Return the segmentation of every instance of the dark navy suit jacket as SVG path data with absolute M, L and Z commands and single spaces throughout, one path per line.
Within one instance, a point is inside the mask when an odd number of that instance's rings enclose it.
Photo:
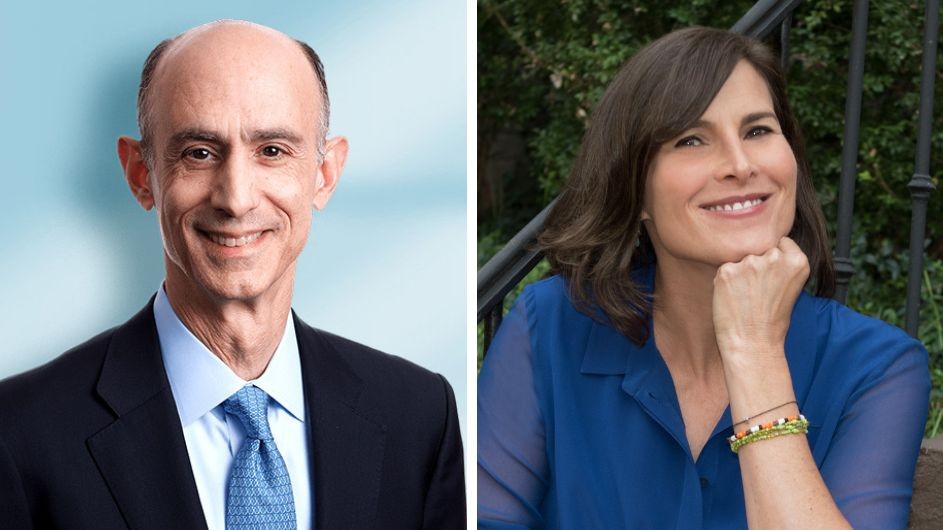
M 206 526 L 172 392 L 164 371 L 151 303 L 128 322 L 103 333 L 41 367 L 0 382 L 0 528 L 139 529 L 202 529 Z M 309 430 L 308 437 L 316 528 L 328 530 L 354 528 L 465 528 L 465 499 L 462 448 L 453 391 L 444 378 L 408 362 L 310 327 L 293 315 L 300 353 Z

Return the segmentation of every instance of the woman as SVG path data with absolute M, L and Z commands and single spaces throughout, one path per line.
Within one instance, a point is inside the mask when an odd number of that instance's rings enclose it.
M 928 405 L 929 381 L 926 350 L 900 330 L 858 314 L 833 301 L 802 292 L 810 276 L 816 295 L 829 296 L 835 285 L 823 217 L 813 189 L 798 127 L 789 109 L 776 55 L 758 41 L 719 30 L 693 27 L 667 35 L 643 49 L 625 65 L 599 102 L 568 182 L 540 240 L 556 275 L 526 288 L 496 336 L 479 378 L 478 525 L 499 528 L 904 528 L 907 522 L 912 479 Z

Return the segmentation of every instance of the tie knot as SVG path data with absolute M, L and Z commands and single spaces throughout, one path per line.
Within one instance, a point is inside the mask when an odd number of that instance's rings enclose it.
M 272 436 L 267 417 L 267 412 L 269 397 L 263 390 L 251 385 L 246 385 L 225 401 L 224 406 L 226 413 L 236 416 L 242 423 L 246 431 L 247 437 L 265 441 L 271 440 Z

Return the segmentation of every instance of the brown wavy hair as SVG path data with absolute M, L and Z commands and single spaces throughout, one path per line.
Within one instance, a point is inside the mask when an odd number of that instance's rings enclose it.
M 646 182 L 654 156 L 662 144 L 680 135 L 701 117 L 738 62 L 746 59 L 766 82 L 779 123 L 797 161 L 796 218 L 789 234 L 808 257 L 816 295 L 829 296 L 834 292 L 834 272 L 824 218 L 814 190 L 801 132 L 786 99 L 785 80 L 776 54 L 760 41 L 726 31 L 695 26 L 667 34 L 638 51 L 618 72 L 595 109 L 566 184 L 538 239 L 553 271 L 565 278 L 571 300 L 579 310 L 616 328 L 639 345 L 646 340 L 651 308 L 651 297 L 643 292 L 631 272 L 642 264 L 651 262 L 654 253 L 640 220 Z

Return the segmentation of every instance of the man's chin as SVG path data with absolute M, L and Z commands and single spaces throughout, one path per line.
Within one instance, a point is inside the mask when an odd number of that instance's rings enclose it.
M 220 303 L 233 302 L 250 302 L 260 298 L 267 290 L 250 282 L 243 282 L 237 283 L 217 285 L 210 285 L 204 286 L 205 291 L 208 293 L 209 297 Z
M 189 276 L 184 279 L 183 291 L 187 293 L 187 297 L 202 298 L 207 302 L 218 304 L 224 304 L 228 302 L 248 302 L 261 298 L 272 286 L 263 281 L 263 275 L 249 271 L 234 273 L 206 276 L 197 275 Z

